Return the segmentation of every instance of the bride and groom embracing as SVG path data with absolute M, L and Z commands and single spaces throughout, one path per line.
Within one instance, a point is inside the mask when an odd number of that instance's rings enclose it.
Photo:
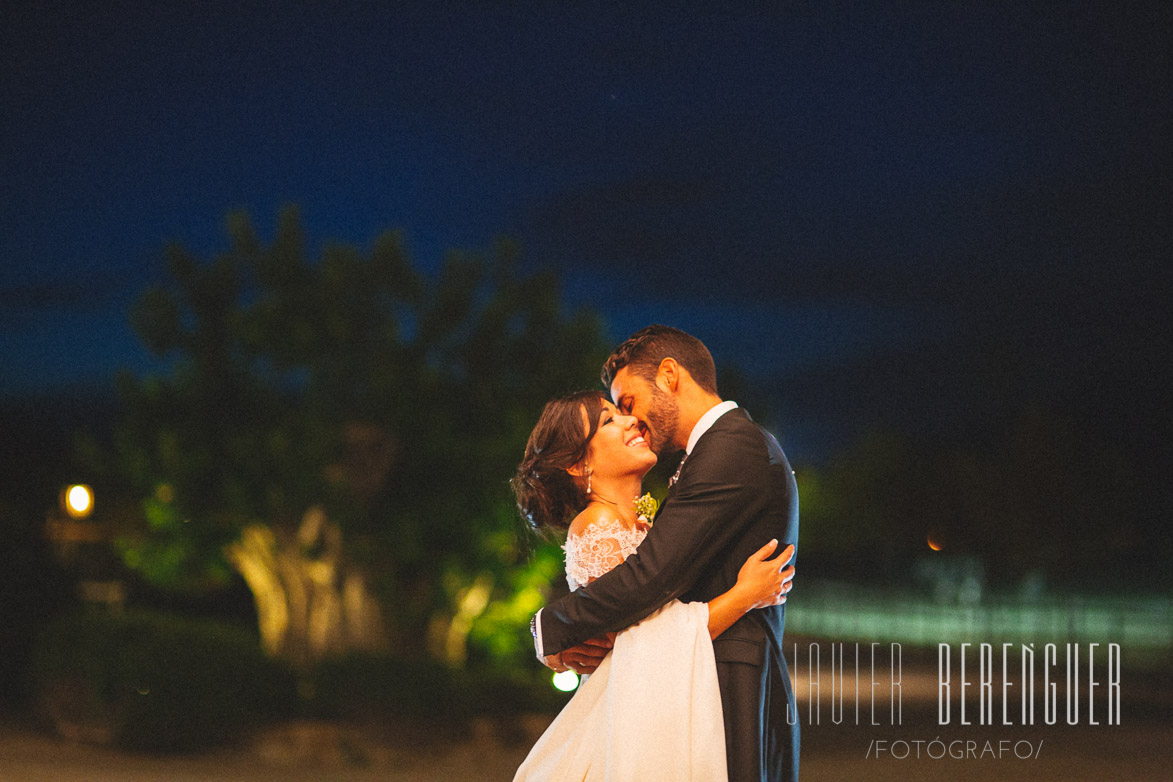
M 797 780 L 800 736 L 791 683 L 782 648 L 786 596 L 795 570 L 788 566 L 797 541 L 798 497 L 792 470 L 777 441 L 734 403 L 718 397 L 713 359 L 701 340 L 671 327 L 652 325 L 634 334 L 607 359 L 601 374 L 610 396 L 588 390 L 548 402 L 529 439 L 523 460 L 512 483 L 521 512 L 536 528 L 566 530 L 566 575 L 572 591 L 539 611 L 531 623 L 538 658 L 550 668 L 591 674 L 536 744 L 514 777 L 518 780 Z M 636 503 L 643 477 L 662 455 L 685 451 L 663 505 L 653 519 L 640 514 Z

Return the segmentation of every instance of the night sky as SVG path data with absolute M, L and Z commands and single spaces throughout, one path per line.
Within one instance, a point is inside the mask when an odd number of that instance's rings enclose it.
M 893 3 L 829 12 L 819 3 L 777 3 L 775 10 L 630 11 L 597 4 L 420 4 L 420 9 L 280 9 L 274 5 L 152 4 L 134 12 L 100 3 L 6 4 L 0 43 L 0 398 L 110 386 L 115 369 L 153 366 L 127 325 L 126 308 L 162 270 L 162 247 L 174 239 L 207 258 L 225 246 L 224 215 L 243 206 L 267 236 L 283 203 L 297 203 L 312 239 L 366 243 L 386 228 L 402 228 L 418 265 L 434 270 L 448 247 L 485 248 L 499 235 L 519 239 L 530 267 L 555 266 L 563 273 L 568 301 L 601 310 L 615 340 L 655 320 L 687 328 L 770 393 L 778 426 L 813 452 L 836 423 L 895 410 L 906 420 L 949 420 L 987 394 L 970 382 L 976 367 L 1010 366 L 1021 396 L 1068 397 L 1074 416 L 1118 406 L 1110 425 L 1144 427 L 1143 414 L 1168 375 L 1165 344 L 1170 210 L 1170 10 L 1161 3 Z

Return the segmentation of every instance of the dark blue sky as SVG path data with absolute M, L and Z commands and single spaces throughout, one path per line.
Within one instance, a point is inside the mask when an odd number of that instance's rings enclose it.
M 899 3 L 830 12 L 820 3 L 782 3 L 774 10 L 624 11 L 602 4 L 421 4 L 418 10 L 254 7 L 210 9 L 210 4 L 153 4 L 133 12 L 96 4 L 42 2 L 7 6 L 0 43 L 0 397 L 106 382 L 118 366 L 151 366 L 126 324 L 125 308 L 160 271 L 162 247 L 174 239 L 207 256 L 222 247 L 224 213 L 245 206 L 265 234 L 283 203 L 298 203 L 313 238 L 365 242 L 389 226 L 403 228 L 419 264 L 431 269 L 449 247 L 480 248 L 501 234 L 519 238 L 529 263 L 559 267 L 570 297 L 604 311 L 616 339 L 653 320 L 685 327 L 759 378 L 783 384 L 803 373 L 982 341 L 1033 341 L 1032 356 L 1120 354 L 1164 319 L 1170 197 L 1170 11 L 1158 3 Z

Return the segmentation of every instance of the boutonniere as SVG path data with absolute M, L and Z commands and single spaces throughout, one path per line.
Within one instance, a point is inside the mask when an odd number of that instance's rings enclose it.
M 634 505 L 637 512 L 637 516 L 651 527 L 655 515 L 658 510 L 659 503 L 650 493 L 646 493 L 634 501 Z

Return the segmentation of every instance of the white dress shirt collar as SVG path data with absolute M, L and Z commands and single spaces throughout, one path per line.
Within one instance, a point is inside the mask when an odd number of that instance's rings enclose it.
M 738 407 L 737 403 L 733 401 L 724 401 L 709 409 L 698 421 L 691 432 L 685 451 L 686 455 L 690 455 L 697 442 L 723 414 Z

